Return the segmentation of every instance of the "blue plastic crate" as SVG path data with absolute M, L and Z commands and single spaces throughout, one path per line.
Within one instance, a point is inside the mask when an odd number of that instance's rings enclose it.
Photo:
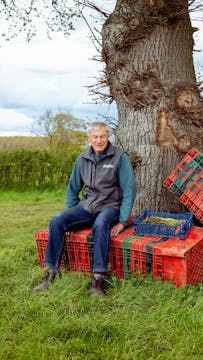
M 172 237 L 183 239 L 187 236 L 187 234 L 193 225 L 193 214 L 190 212 L 183 214 L 160 213 L 151 211 L 146 208 L 140 216 L 135 218 L 133 222 L 136 236 L 137 235 L 163 236 L 171 238 Z M 160 223 L 144 223 L 146 219 L 151 217 L 160 218 L 165 218 L 173 220 L 184 220 L 184 222 L 178 224 L 173 226 L 173 225 L 162 224 L 160 219 Z

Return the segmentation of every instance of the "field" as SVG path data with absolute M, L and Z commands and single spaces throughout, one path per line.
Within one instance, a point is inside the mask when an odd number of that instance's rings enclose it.
M 46 143 L 44 139 L 42 137 L 36 136 L 28 137 L 30 136 L 18 136 L 4 137 L 0 136 L 0 151 L 11 151 L 19 149 L 35 149 L 46 148 Z
M 50 216 L 64 208 L 65 191 L 36 193 L 0 192 L 1 215 L 0 220 L 0 264 L 1 280 L 0 303 L 1 331 L 0 336 L 0 360 L 63 360 L 67 359 L 76 360 L 86 359 L 91 360 L 115 359 L 120 360 L 192 360 L 203 359 L 203 283 L 195 287 L 187 285 L 176 290 L 171 283 L 154 280 L 149 276 L 143 278 L 138 276 L 125 281 L 112 278 L 112 284 L 105 298 L 94 298 L 89 295 L 89 277 L 84 275 L 70 273 L 63 271 L 61 280 L 56 281 L 47 293 L 36 294 L 31 290 L 43 276 L 44 270 L 39 268 L 36 244 L 34 238 L 34 232 L 39 229 L 48 227 Z

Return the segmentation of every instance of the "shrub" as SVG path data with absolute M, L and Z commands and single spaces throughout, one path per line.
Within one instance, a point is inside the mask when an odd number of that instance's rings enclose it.
M 5 152 L 0 152 L 0 169 L 1 173 L 0 184 L 0 188 L 4 190 L 18 190 L 22 191 L 27 190 L 40 190 L 61 188 L 67 185 L 72 169 L 73 165 L 78 154 L 77 152 L 70 152 L 66 154 L 57 154 L 55 155 L 48 150 L 43 149 L 29 150 L 22 149 L 20 150 Z

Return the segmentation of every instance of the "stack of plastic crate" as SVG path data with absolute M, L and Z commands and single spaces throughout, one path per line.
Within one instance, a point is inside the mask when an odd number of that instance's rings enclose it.
M 141 274 L 145 276 L 147 273 L 152 272 L 154 279 L 170 280 L 178 287 L 187 284 L 193 285 L 203 281 L 203 228 L 194 226 L 192 220 L 192 213 L 178 214 L 174 214 L 158 213 L 145 209 L 143 213 L 138 217 L 134 219 L 135 233 L 144 236 L 140 238 L 133 237 L 130 242 L 130 270 L 132 275 Z
M 48 242 L 48 229 L 41 229 L 35 232 L 35 237 L 38 253 L 39 263 L 40 267 L 43 267 L 44 266 L 44 262 L 46 249 Z M 60 262 L 60 267 L 63 268 L 70 269 L 70 266 L 68 256 L 67 245 L 65 240 L 62 256 Z M 69 236 L 68 234 L 67 237 Z
M 75 266 L 74 270 L 75 270 L 82 273 L 89 274 L 92 272 L 93 268 L 93 240 L 91 234 L 91 228 L 87 229 L 73 232 L 72 236 L 75 261 Z
M 73 242 L 73 232 L 69 233 L 67 233 L 65 238 L 67 249 L 69 263 L 70 271 L 76 271 L 76 263 L 74 247 Z
M 44 261 L 47 244 L 48 238 L 48 229 L 41 229 L 35 232 L 35 237 L 38 253 L 39 263 L 40 267 L 43 267 L 44 265 Z
M 154 279 L 171 280 L 177 288 L 178 287 L 187 284 L 195 285 L 200 282 L 203 282 L 203 228 L 194 226 L 189 232 L 184 241 L 177 238 L 171 238 L 164 242 L 159 242 L 153 246 L 153 262 L 152 266 Z
M 141 238 L 135 238 L 131 241 L 130 246 L 130 267 L 132 275 L 136 275 L 139 274 L 145 276 L 152 271 L 153 259 L 153 247 L 156 243 L 169 240 L 167 238 L 155 236 L 148 236 L 146 235 Z
M 180 233 L 175 234 L 175 229 L 173 237 L 149 235 L 135 235 L 135 228 L 131 226 L 118 235 L 111 238 L 110 249 L 110 268 L 111 274 L 121 279 L 140 274 L 146 277 L 147 273 L 152 272 L 154 279 L 171 280 L 175 286 L 181 286 L 185 284 L 190 284 L 194 285 L 203 281 L 203 228 L 194 226 L 190 229 L 184 228 L 186 235 L 184 239 L 179 238 Z M 66 234 L 66 239 L 62 256 L 60 266 L 72 271 L 82 272 L 88 274 L 92 271 L 93 261 L 93 242 L 90 228 L 88 229 Z M 35 235 L 38 251 L 40 267 L 44 267 L 44 258 L 48 240 L 48 229 L 37 230 Z M 146 224 L 142 224 L 147 233 L 149 228 L 145 228 Z M 150 230 L 157 231 L 157 224 L 155 224 L 155 228 Z M 144 229 L 140 226 L 140 233 Z M 139 228 L 137 224 L 137 230 L 139 233 Z M 183 227 L 181 233 L 183 238 Z M 160 233 L 162 228 L 158 228 Z M 165 214 L 168 216 L 174 214 Z M 189 217 L 186 222 L 190 221 Z
M 125 278 L 124 277 L 124 261 L 123 248 L 123 244 L 124 240 L 130 237 L 133 237 L 134 233 L 134 228 L 132 223 L 131 227 L 124 229 L 124 231 L 117 235 L 111 237 L 110 246 L 109 258 L 110 268 L 110 273 L 115 276 L 121 279 Z
M 135 236 L 127 238 L 123 241 L 124 273 L 124 278 L 127 279 L 131 276 L 141 275 L 144 276 L 151 272 L 154 279 L 160 279 L 166 281 L 172 281 L 175 286 L 178 287 L 188 284 L 195 285 L 203 281 L 203 228 L 194 226 L 189 231 L 184 240 L 176 237 L 171 238 L 154 236 Z
M 199 150 L 195 149 L 191 149 L 180 162 L 171 173 L 163 183 L 163 186 L 169 189 L 175 196 L 179 198 L 179 201 L 191 211 L 195 216 L 199 220 L 203 223 L 203 154 Z
M 150 236 L 139 235 L 135 235 L 135 236 L 127 238 L 123 241 L 123 247 L 124 269 L 124 278 L 127 279 L 131 276 L 134 275 L 140 274 L 145 275 L 149 272 L 148 265 L 148 254 L 146 248 L 146 244 L 154 242 L 160 239 L 160 237 Z
M 158 243 L 166 242 L 171 237 L 175 237 L 184 239 L 192 227 L 193 225 L 192 220 L 193 216 L 192 213 L 178 214 L 157 213 L 147 209 L 145 209 L 141 215 L 135 218 L 133 222 L 134 226 L 134 231 L 136 235 L 130 238 L 126 238 L 123 243 L 124 271 L 124 277 L 127 278 L 131 275 L 135 275 L 139 274 L 145 276 L 152 271 L 153 261 L 153 247 Z
M 76 231 L 66 234 L 63 251 L 60 264 L 61 268 L 66 268 L 70 270 L 87 274 L 91 273 L 93 269 L 93 241 L 91 233 L 91 228 L 82 230 Z M 132 228 L 131 229 L 125 228 L 123 233 L 113 237 L 112 236 L 110 252 L 111 262 L 112 266 L 111 267 L 112 271 L 119 274 L 119 277 L 124 277 L 123 262 L 123 257 L 119 256 L 120 246 L 121 245 L 120 240 L 130 235 L 134 235 L 133 225 L 132 222 L 134 218 L 132 216 L 129 220 L 129 224 Z M 35 236 L 38 252 L 40 268 L 44 266 L 44 259 L 47 245 L 48 241 L 48 229 L 44 229 L 36 231 Z M 122 251 L 122 245 L 121 247 L 121 253 Z
M 93 257 L 93 244 L 91 236 L 91 228 L 83 230 L 67 233 L 65 239 L 64 246 L 60 263 L 60 268 L 65 268 L 69 270 L 74 271 L 85 273 L 89 273 L 92 271 Z M 46 249 L 48 242 L 48 229 L 42 229 L 35 232 L 35 238 L 38 252 L 39 262 L 40 267 L 44 267 L 44 261 Z
M 143 236 L 137 236 L 129 237 L 125 239 L 124 238 L 123 245 L 123 250 L 124 268 L 124 278 L 127 279 L 132 275 L 130 260 L 131 259 L 130 252 L 130 245 L 131 243 L 134 239 L 142 237 Z

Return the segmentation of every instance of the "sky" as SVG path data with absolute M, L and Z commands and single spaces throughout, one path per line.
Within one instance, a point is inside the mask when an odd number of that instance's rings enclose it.
M 61 34 L 57 34 L 51 41 L 46 38 L 34 38 L 30 44 L 22 40 L 15 39 L 4 45 L 0 49 L 0 136 L 27 135 L 31 135 L 32 123 L 49 109 L 58 112 L 66 112 L 83 119 L 87 121 L 92 120 L 97 117 L 101 113 L 105 116 L 109 111 L 109 106 L 95 105 L 92 101 L 87 86 L 95 83 L 94 77 L 98 77 L 98 71 L 102 71 L 102 65 L 96 61 L 91 60 L 96 53 L 89 37 L 89 33 L 86 27 L 72 33 L 70 37 L 66 38 Z
M 38 36 L 28 43 L 22 38 L 17 37 L 8 42 L 0 43 L 0 136 L 26 136 L 35 135 L 32 131 L 33 123 L 49 109 L 58 112 L 65 112 L 82 119 L 87 122 L 100 119 L 101 121 L 106 116 L 117 117 L 115 104 L 111 105 L 103 104 L 94 104 L 88 90 L 87 86 L 94 84 L 103 66 L 100 62 L 92 60 L 97 53 L 90 39 L 90 34 L 88 29 L 85 25 L 81 26 L 68 37 L 64 38 L 62 34 L 58 33 L 50 40 L 39 32 Z M 203 22 L 193 24 L 201 30 L 195 33 L 195 49 L 201 50 L 195 53 L 195 64 L 197 73 L 202 73 L 202 81 L 203 79 Z

